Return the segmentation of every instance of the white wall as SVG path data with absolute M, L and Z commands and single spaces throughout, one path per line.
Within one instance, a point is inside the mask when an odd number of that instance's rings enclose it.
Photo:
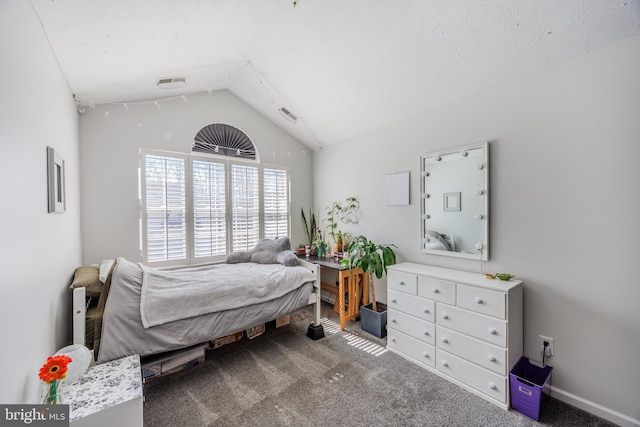
M 70 294 L 68 286 L 75 268 L 80 262 L 79 165 L 77 115 L 72 97 L 30 3 L 22 0 L 3 0 L 0 4 L 0 81 L 4 82 L 0 99 L 0 193 L 3 202 L 0 211 L 0 337 L 0 364 L 3 368 L 0 403 L 37 403 L 40 396 L 39 367 L 59 348 L 70 343 Z M 65 213 L 49 214 L 47 208 L 46 146 L 52 146 L 65 159 L 67 208 Z
M 525 355 L 541 360 L 537 348 L 539 334 L 554 338 L 556 355 L 548 361 L 554 367 L 552 395 L 622 424 L 640 425 L 640 407 L 636 388 L 640 382 L 640 294 L 637 265 L 639 248 L 640 166 L 640 36 L 482 92 L 340 144 L 319 150 L 314 158 L 314 204 L 321 207 L 354 194 L 361 202 L 361 222 L 354 230 L 380 242 L 396 243 L 400 261 L 411 261 L 480 272 L 510 272 L 525 281 Z M 420 253 L 419 155 L 439 149 L 484 141 L 491 141 L 490 262 L 483 263 Z M 411 206 L 386 207 L 383 198 L 386 173 L 411 170 Z M 339 175 L 342 186 L 324 185 L 325 177 Z M 378 283 L 378 295 L 384 295 L 384 281 Z
M 300 207 L 308 209 L 312 202 L 312 154 L 309 149 L 272 123 L 228 91 L 216 91 L 211 94 L 203 93 L 188 95 L 186 103 L 180 98 L 171 101 L 169 94 L 157 109 L 154 103 L 128 103 L 126 111 L 123 105 L 99 105 L 80 116 L 82 180 L 82 218 L 83 262 L 88 264 L 119 256 L 140 262 L 139 225 L 138 172 L 139 148 L 148 148 L 190 153 L 194 138 L 200 129 L 212 123 L 225 123 L 243 130 L 257 147 L 262 162 L 288 167 L 291 179 L 292 247 L 303 241 L 304 232 L 300 216 Z

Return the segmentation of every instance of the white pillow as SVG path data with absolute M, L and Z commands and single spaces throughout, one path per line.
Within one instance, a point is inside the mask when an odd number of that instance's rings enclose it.
M 99 267 L 99 280 L 104 284 L 112 267 L 115 262 L 115 259 L 108 259 L 102 261 Z
M 426 242 L 425 245 L 425 249 L 450 251 L 451 249 L 446 241 L 439 233 L 429 230 L 424 233 L 426 234 L 425 238 Z

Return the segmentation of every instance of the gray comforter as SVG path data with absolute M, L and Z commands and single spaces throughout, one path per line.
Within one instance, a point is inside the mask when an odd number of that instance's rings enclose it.
M 230 310 L 260 303 L 281 297 L 307 282 L 314 280 L 314 276 L 308 269 L 287 267 L 280 264 L 260 264 L 248 262 L 239 264 L 223 264 L 167 271 L 152 268 L 139 264 L 143 274 L 140 308 L 143 326 L 147 328 L 164 324 L 169 322 L 215 312 Z
M 227 276 L 222 271 L 234 266 L 236 278 L 233 286 L 223 283 L 210 283 L 209 287 L 215 289 L 210 299 L 204 296 L 201 284 L 187 286 L 193 293 L 186 292 L 187 298 L 171 307 L 170 299 L 159 298 L 142 310 L 141 301 L 144 290 L 143 278 L 145 274 L 141 265 L 119 258 L 112 275 L 111 287 L 104 311 L 101 345 L 97 359 L 99 363 L 133 354 L 144 356 L 182 348 L 247 329 L 293 311 L 307 304 L 313 289 L 314 276 L 306 268 L 298 266 L 294 267 L 277 264 L 262 265 L 258 268 L 252 263 L 230 265 L 224 264 L 208 267 L 212 271 L 218 271 L 220 277 Z M 300 278 L 298 285 L 287 284 L 280 289 L 282 275 Z M 151 293 L 174 293 L 165 282 Z M 154 319 L 147 329 L 143 324 L 143 311 Z M 193 279 L 203 267 L 184 270 Z M 279 278 L 265 287 L 267 277 Z M 175 278 L 182 270 L 171 271 L 170 276 Z M 152 314 L 152 305 L 163 312 Z M 237 276 L 243 277 L 244 285 L 237 283 Z M 236 296 L 231 298 L 226 294 L 234 292 Z M 219 291 L 226 286 L 228 293 Z M 212 280 L 217 274 L 210 274 Z

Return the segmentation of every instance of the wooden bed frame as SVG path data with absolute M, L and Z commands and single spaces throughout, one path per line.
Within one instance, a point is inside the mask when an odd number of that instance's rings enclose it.
M 87 345 L 86 341 L 86 322 L 87 304 L 86 291 L 84 287 L 73 288 L 72 316 L 73 338 L 73 343 L 78 344 Z M 314 309 L 314 317 L 313 322 L 309 325 L 307 335 L 311 339 L 315 340 L 323 338 L 325 335 L 320 319 L 321 302 L 320 277 L 320 266 L 301 259 L 299 264 L 311 271 L 315 275 L 314 289 L 309 298 L 308 305 L 315 304 Z M 210 339 L 222 338 L 213 336 Z

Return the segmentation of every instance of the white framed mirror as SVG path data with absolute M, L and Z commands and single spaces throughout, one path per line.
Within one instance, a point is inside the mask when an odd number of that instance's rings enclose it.
M 489 257 L 489 145 L 487 141 L 475 144 L 429 153 L 421 157 L 421 236 L 422 252 L 431 254 L 488 261 Z

